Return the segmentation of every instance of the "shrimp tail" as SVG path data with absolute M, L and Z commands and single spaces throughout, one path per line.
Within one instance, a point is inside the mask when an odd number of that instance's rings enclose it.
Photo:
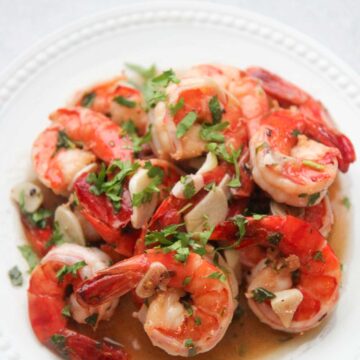
M 85 281 L 77 291 L 77 300 L 83 304 L 95 306 L 100 305 L 116 297 L 120 297 L 133 289 L 140 281 L 150 266 L 150 263 L 147 257 L 143 255 L 138 255 L 120 262 L 109 268 L 98 272 L 96 276 L 89 280 Z
M 123 360 L 130 359 L 120 344 L 105 338 L 101 340 L 95 340 L 83 335 L 67 329 L 65 329 L 53 335 L 52 340 L 49 341 L 49 346 L 52 350 L 60 355 L 72 360 L 86 359 L 87 360 Z

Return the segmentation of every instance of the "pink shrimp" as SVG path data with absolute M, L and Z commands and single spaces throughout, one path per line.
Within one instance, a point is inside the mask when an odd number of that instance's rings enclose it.
M 261 125 L 250 141 L 250 152 L 252 167 L 252 174 L 255 182 L 264 190 L 269 193 L 272 198 L 278 202 L 301 207 L 316 205 L 326 195 L 326 191 L 335 179 L 338 167 L 338 161 L 342 158 L 339 150 L 333 142 L 333 133 L 329 131 L 321 132 L 318 126 L 313 127 L 314 123 L 310 121 L 301 114 L 287 110 L 277 110 L 261 120 Z
M 95 162 L 97 158 L 109 162 L 115 159 L 120 159 L 124 161 L 132 159 L 131 141 L 126 137 L 121 136 L 121 129 L 107 118 L 99 113 L 94 112 L 90 110 L 81 108 L 74 108 L 70 109 L 60 109 L 50 115 L 51 120 L 55 123 L 40 134 L 34 143 L 32 151 L 32 157 L 35 170 L 41 182 L 58 194 L 67 195 L 74 179 L 79 172 L 86 166 Z M 83 148 L 76 148 L 79 144 Z
M 131 119 L 134 123 L 140 134 L 145 134 L 147 123 L 147 117 L 142 105 L 143 101 L 141 92 L 126 82 L 126 78 L 121 76 L 110 81 L 102 83 L 88 89 L 80 95 L 76 102 L 76 106 L 83 106 L 105 115 L 111 118 L 111 120 L 120 125 L 125 121 Z
M 246 231 L 238 248 L 240 252 L 247 249 L 259 249 L 253 259 L 258 261 L 253 262 L 247 290 L 247 295 L 250 307 L 260 320 L 275 329 L 290 332 L 302 332 L 317 326 L 334 308 L 338 299 L 340 280 L 341 276 L 340 263 L 327 241 L 318 231 L 305 221 L 291 216 L 267 216 L 259 220 L 247 217 Z M 214 230 L 212 237 L 218 239 L 236 240 L 238 230 L 233 222 L 227 221 Z
M 138 315 L 139 319 L 143 322 L 145 331 L 154 345 L 160 347 L 171 355 L 190 356 L 210 350 L 222 339 L 231 321 L 236 306 L 230 285 L 226 278 L 219 280 L 218 276 L 211 275 L 216 273 L 220 276 L 223 272 L 208 260 L 192 252 L 184 263 L 176 260 L 172 252 L 166 254 L 160 251 L 150 250 L 145 253 L 120 262 L 116 264 L 84 283 L 77 291 L 79 301 L 96 306 L 115 297 L 121 296 L 131 290 L 136 288 L 136 294 L 141 298 L 149 300 L 143 306 Z
M 110 301 L 103 305 L 97 307 L 83 306 L 79 304 L 73 294 L 69 298 L 68 290 L 79 285 L 83 279 L 93 276 L 95 272 L 108 266 L 110 261 L 108 257 L 98 249 L 92 249 L 73 244 L 65 244 L 51 250 L 41 261 L 41 263 L 32 271 L 28 293 L 28 303 L 30 320 L 33 330 L 40 342 L 66 358 L 76 360 L 122 360 L 128 358 L 126 352 L 120 347 L 105 339 L 97 341 L 79 333 L 69 329 L 67 325 L 69 316 L 79 323 L 89 323 L 89 319 L 93 319 L 92 323 L 94 327 L 97 322 L 103 319 L 110 319 L 118 303 L 116 299 Z M 74 271 L 65 271 L 73 266 Z
M 341 151 L 341 157 L 339 160 L 339 167 L 341 171 L 346 172 L 348 169 L 350 164 L 355 161 L 356 157 L 354 148 L 351 142 L 345 135 L 340 133 L 335 127 L 334 122 L 328 112 L 324 107 L 321 102 L 316 100 L 303 90 L 293 84 L 270 72 L 262 68 L 256 67 L 251 67 L 246 70 L 246 73 L 250 76 L 259 80 L 263 88 L 268 95 L 278 101 L 281 106 L 286 108 L 293 105 L 297 106 L 302 113 L 314 122 L 314 127 L 318 126 L 318 131 L 323 132 L 325 128 L 330 128 L 332 133 L 332 141 L 336 147 Z

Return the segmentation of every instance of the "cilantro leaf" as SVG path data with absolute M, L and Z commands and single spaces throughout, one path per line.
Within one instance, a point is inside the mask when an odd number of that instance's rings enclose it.
M 21 286 L 23 283 L 23 277 L 21 272 L 17 266 L 14 266 L 8 271 L 8 275 L 13 286 Z
M 200 131 L 200 138 L 205 141 L 208 142 L 214 142 L 221 143 L 225 141 L 224 135 L 220 132 L 225 129 L 229 124 L 228 122 L 222 122 L 214 125 L 205 124 L 207 123 L 202 124 L 202 127 Z
M 252 292 L 253 297 L 254 301 L 258 302 L 259 303 L 263 303 L 264 301 L 272 299 L 276 297 L 275 294 L 265 289 L 266 288 L 258 287 L 260 288 L 255 288 Z
M 85 319 L 85 323 L 94 327 L 97 323 L 99 314 L 97 313 L 95 313 L 89 316 Z
M 139 153 L 142 149 L 142 146 L 150 142 L 152 137 L 151 132 L 151 130 L 152 126 L 150 125 L 146 133 L 142 137 L 138 135 L 136 127 L 133 121 L 132 120 L 128 120 L 122 124 L 122 128 L 125 133 L 129 136 L 132 141 L 132 148 L 135 154 Z
M 221 122 L 222 116 L 222 110 L 217 96 L 215 94 L 210 100 L 208 105 L 211 113 L 213 123 L 216 124 Z
M 54 245 L 55 245 L 57 246 L 62 244 L 66 241 L 63 239 L 63 235 L 60 230 L 58 222 L 55 222 L 54 224 L 53 233 L 49 241 L 45 244 L 45 248 L 48 248 Z
M 220 280 L 222 282 L 226 282 L 226 275 L 224 273 L 218 272 L 215 272 L 211 273 L 211 274 L 207 276 L 207 278 Z
M 320 193 L 318 192 L 319 193 L 310 194 L 308 197 L 308 201 L 307 206 L 311 206 L 315 204 L 319 198 L 320 197 Z
M 117 97 L 113 98 L 113 101 L 122 106 L 129 108 L 135 108 L 136 106 L 136 102 L 128 99 L 126 97 L 122 96 L 115 96 Z
M 96 94 L 95 92 L 92 92 L 84 94 L 80 102 L 80 104 L 81 106 L 90 108 L 95 100 L 96 96 Z
M 76 148 L 76 144 L 70 139 L 64 131 L 60 130 L 58 133 L 58 137 L 56 145 L 56 149 L 54 154 L 62 148 L 68 149 L 72 149 Z
M 176 131 L 176 137 L 179 138 L 183 137 L 188 130 L 189 130 L 196 120 L 197 118 L 197 116 L 195 112 L 190 112 L 178 123 Z
M 169 108 L 172 116 L 175 116 L 179 110 L 181 110 L 184 106 L 184 99 L 182 98 L 180 98 L 176 104 L 170 104 Z
M 23 246 L 18 246 L 19 251 L 20 249 L 21 254 L 28 264 L 29 268 L 29 272 L 33 272 L 32 271 L 36 266 L 39 262 L 39 258 L 38 257 L 30 245 L 21 245 Z
M 61 282 L 62 282 L 65 276 L 65 275 L 70 274 L 74 277 L 78 276 L 77 275 L 78 270 L 79 270 L 85 266 L 87 265 L 85 261 L 80 261 L 70 265 L 65 265 L 57 272 L 56 277 L 60 283 Z
M 183 194 L 186 199 L 190 199 L 191 198 L 195 195 L 196 191 L 193 179 L 189 176 L 181 176 L 180 181 L 184 186 Z

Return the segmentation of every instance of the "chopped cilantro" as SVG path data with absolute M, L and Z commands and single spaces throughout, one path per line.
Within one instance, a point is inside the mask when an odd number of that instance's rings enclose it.
M 182 98 L 180 98 L 176 104 L 170 104 L 169 109 L 172 116 L 175 116 L 179 110 L 181 110 L 184 106 L 184 99 Z
M 236 215 L 231 219 L 237 227 L 238 229 L 238 237 L 240 241 L 245 235 L 246 231 L 246 225 L 248 221 L 243 215 Z
M 264 301 L 272 299 L 276 297 L 275 294 L 265 289 L 265 288 L 260 287 L 253 290 L 252 289 L 253 300 L 259 303 L 263 303 Z
M 179 138 L 183 137 L 188 130 L 189 130 L 196 120 L 197 118 L 197 116 L 195 112 L 190 112 L 178 123 L 176 131 L 176 137 Z
M 129 136 L 132 142 L 132 148 L 135 154 L 140 152 L 142 150 L 142 146 L 149 143 L 150 142 L 152 137 L 151 132 L 151 124 L 149 127 L 146 133 L 142 137 L 138 135 L 136 127 L 133 121 L 132 120 L 128 120 L 122 124 L 122 128 L 125 133 Z
M 163 183 L 164 171 L 159 167 L 152 166 L 151 162 L 146 162 L 145 167 L 148 171 L 147 176 L 152 179 L 151 183 L 142 191 L 138 193 L 133 194 L 132 201 L 133 206 L 137 207 L 143 204 L 151 201 L 154 193 L 160 193 L 160 188 L 159 190 L 158 186 Z
M 156 76 L 157 71 L 155 65 L 152 65 L 148 68 L 146 68 L 136 64 L 126 63 L 128 64 L 125 64 L 127 68 L 131 70 L 140 76 L 145 80 L 148 80 Z
M 86 262 L 84 261 L 80 261 L 70 265 L 65 265 L 57 272 L 56 276 L 59 282 L 62 282 L 64 278 L 65 275 L 70 274 L 74 277 L 78 276 L 77 275 L 78 270 L 79 270 L 85 266 L 86 266 Z
M 80 102 L 80 105 L 84 107 L 91 107 L 96 97 L 96 93 L 95 92 L 91 92 L 89 93 L 85 93 Z
M 301 134 L 300 130 L 296 129 L 294 129 L 291 134 L 292 136 L 296 137 Z
M 202 322 L 201 318 L 196 316 L 195 318 L 194 316 L 194 321 L 196 326 L 199 326 L 203 323 Z
M 245 310 L 239 305 L 238 305 L 234 312 L 234 317 L 235 319 L 239 319 L 242 318 L 245 313 Z
M 324 260 L 323 253 L 320 251 L 316 251 L 313 256 L 313 258 L 315 261 L 319 261 L 323 263 L 325 263 L 325 258 Z
M 279 243 L 283 237 L 283 234 L 278 232 L 275 232 L 268 235 L 267 240 L 268 240 L 270 244 L 275 245 L 275 246 L 279 244 Z
M 215 94 L 210 100 L 208 106 L 209 104 L 209 109 L 211 113 L 213 123 L 216 124 L 221 122 L 222 116 L 222 110 L 217 96 Z
M 59 334 L 55 334 L 51 336 L 51 341 L 56 348 L 61 351 L 62 350 L 63 350 L 66 344 L 66 340 L 65 336 Z
M 350 209 L 351 205 L 350 199 L 346 196 L 344 198 L 343 196 L 342 203 L 347 209 Z
M 55 153 L 61 149 L 62 148 L 68 149 L 72 149 L 76 148 L 76 144 L 71 140 L 70 139 L 64 131 L 60 130 L 58 133 L 58 138 L 57 140 Z
M 136 106 L 136 102 L 128 99 L 126 97 L 122 96 L 117 96 L 112 100 L 118 104 L 128 108 L 135 108 Z
M 191 276 L 186 276 L 188 277 L 185 277 L 183 281 L 183 285 L 186 286 L 190 283 L 192 279 Z
M 98 318 L 99 314 L 97 313 L 95 313 L 89 316 L 85 319 L 85 323 L 94 327 L 96 325 Z
M 164 101 L 167 97 L 165 91 L 166 87 L 171 83 L 177 83 L 180 81 L 176 77 L 172 69 L 165 71 L 161 74 L 146 81 L 143 87 L 143 93 L 146 106 L 146 110 L 153 108 L 160 101 Z
M 211 182 L 204 186 L 204 189 L 207 191 L 211 191 L 215 189 L 216 185 L 217 184 L 213 181 L 214 182 Z
M 220 143 L 224 142 L 225 139 L 223 134 L 221 132 L 230 124 L 227 122 L 222 122 L 213 125 L 205 124 L 207 123 L 202 124 L 202 126 L 200 132 L 200 138 L 205 141 L 208 142 L 213 142 Z
M 319 193 L 315 193 L 308 196 L 308 201 L 307 206 L 311 206 L 315 204 L 319 198 L 320 197 L 320 193 L 318 192 Z
M 63 235 L 60 230 L 58 222 L 56 222 L 55 221 L 52 235 L 49 241 L 45 244 L 45 248 L 48 248 L 54 245 L 58 246 L 59 245 L 63 244 L 65 242 L 63 238 Z
M 14 266 L 8 271 L 8 275 L 13 286 L 21 286 L 23 283 L 23 277 L 21 272 L 17 266 Z
M 36 266 L 39 262 L 39 258 L 38 257 L 30 245 L 21 245 L 23 246 L 18 246 L 18 248 L 20 251 L 23 257 L 27 262 L 29 267 L 29 272 L 33 272 L 32 271 Z
M 61 312 L 61 313 L 64 317 L 68 317 L 70 318 L 71 316 L 70 307 L 71 306 L 68 305 L 64 306 Z
M 218 272 L 215 272 L 211 273 L 211 274 L 207 276 L 207 278 L 220 280 L 222 282 L 226 282 L 226 275 L 224 273 Z
M 87 182 L 92 185 L 89 189 L 91 193 L 98 196 L 104 194 L 108 197 L 111 202 L 113 206 L 115 211 L 119 211 L 121 207 L 121 203 L 123 187 L 123 183 L 126 177 L 138 169 L 141 166 L 137 163 L 130 163 L 129 161 L 123 162 L 119 160 L 114 160 L 106 170 L 105 164 L 102 164 L 98 173 L 90 173 L 87 177 Z M 113 174 L 115 170 L 119 170 L 110 180 L 106 181 L 107 174 Z
M 253 213 L 255 214 L 252 214 L 253 219 L 256 220 L 260 220 L 267 216 L 266 214 L 259 214 Z
M 191 198 L 195 195 L 196 191 L 195 187 L 194 182 L 190 176 L 182 176 L 180 180 L 181 184 L 185 185 L 184 186 L 183 194 L 186 199 L 190 199 Z

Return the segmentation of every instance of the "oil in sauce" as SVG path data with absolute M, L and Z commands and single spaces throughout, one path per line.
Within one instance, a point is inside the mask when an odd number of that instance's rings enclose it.
M 195 357 L 200 360 L 243 360 L 264 359 L 270 355 L 272 356 L 293 350 L 308 341 L 320 335 L 325 322 L 318 327 L 301 335 L 289 334 L 274 330 L 260 322 L 250 310 L 243 295 L 238 299 L 244 312 L 240 318 L 233 320 L 224 337 L 216 347 L 210 351 Z M 152 345 L 141 324 L 132 314 L 138 310 L 133 303 L 130 294 L 121 298 L 114 316 L 108 321 L 100 322 L 95 332 L 88 326 L 71 322 L 70 327 L 91 337 L 99 339 L 106 337 L 116 341 L 123 345 L 133 360 L 159 360 L 182 359 L 181 357 L 170 356 L 162 350 Z M 342 203 L 341 183 L 338 178 L 329 191 L 330 198 L 334 213 L 334 223 L 329 242 L 342 263 L 346 255 L 346 243 L 348 238 L 349 220 L 348 211 Z

